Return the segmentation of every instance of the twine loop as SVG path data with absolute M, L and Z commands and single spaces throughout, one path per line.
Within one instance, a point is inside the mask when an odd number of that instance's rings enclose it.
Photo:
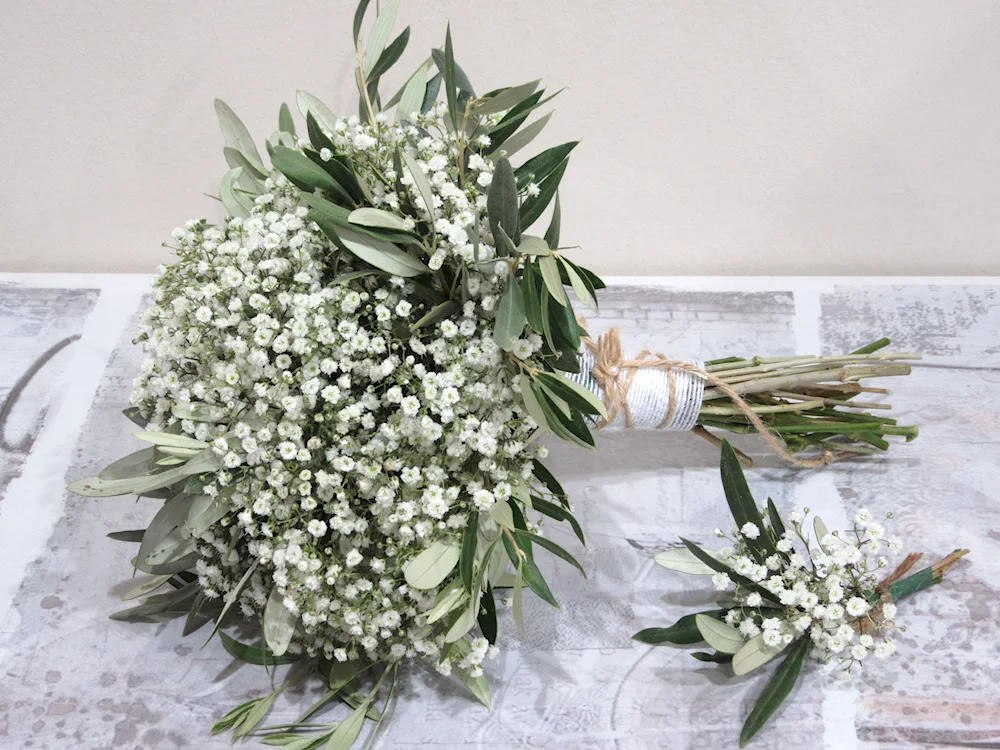
M 625 428 L 632 428 L 634 422 L 629 395 L 635 384 L 638 372 L 648 369 L 666 370 L 668 387 L 666 412 L 655 428 L 660 429 L 692 429 L 697 421 L 705 383 L 709 384 L 724 392 L 775 451 L 786 460 L 802 468 L 816 468 L 829 465 L 838 457 L 827 449 L 819 457 L 808 459 L 796 456 L 789 451 L 753 410 L 746 400 L 723 380 L 704 369 L 701 364 L 678 360 L 645 349 L 632 359 L 625 359 L 619 329 L 613 329 L 595 340 L 591 338 L 583 339 L 586 351 L 593 359 L 591 374 L 601 390 L 608 417 L 597 424 L 603 428 L 622 415 Z

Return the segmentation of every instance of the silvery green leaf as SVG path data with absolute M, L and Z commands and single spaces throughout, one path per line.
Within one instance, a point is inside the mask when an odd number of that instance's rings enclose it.
M 512 609 L 515 622 L 520 631 L 524 634 L 526 633 L 523 621 L 523 569 L 522 564 L 519 560 L 514 584 Z
M 517 248 L 520 253 L 528 255 L 539 256 L 551 254 L 551 249 L 544 239 L 539 237 L 528 235 L 522 235 L 520 243 Z
M 167 457 L 160 459 L 155 462 L 157 466 L 162 466 L 166 467 L 173 466 L 177 466 L 184 463 L 186 459 L 182 458 L 173 456 L 167 456 Z
M 265 717 L 272 707 L 280 691 L 276 691 L 269 695 L 258 699 L 251 710 L 247 712 L 238 726 L 234 728 L 233 739 L 238 739 L 244 736 L 254 729 Z
M 397 122 L 412 120 L 414 114 L 421 111 L 427 84 L 427 67 L 426 63 L 420 66 L 407 82 L 401 92 L 396 109 L 395 118 Z M 391 107 L 393 103 L 391 99 L 386 108 Z
M 321 101 L 316 97 L 304 91 L 299 90 L 296 95 L 297 108 L 304 119 L 310 113 L 322 129 L 327 133 L 333 133 L 338 119 L 334 113 Z
M 394 275 L 402 277 L 411 277 L 430 272 L 429 268 L 421 261 L 402 250 L 390 242 L 376 239 L 370 236 L 342 228 L 336 233 L 345 249 L 375 267 Z
M 279 112 L 279 129 L 292 135 L 296 134 L 295 124 L 287 104 L 282 103 Z
M 485 673 L 475 677 L 471 677 L 468 670 L 460 668 L 456 668 L 456 672 L 464 683 L 481 703 L 489 710 L 491 706 L 490 693 L 489 685 Z
M 216 621 L 215 625 L 206 642 L 208 643 L 220 628 L 226 614 L 239 597 L 243 590 L 249 582 L 253 573 L 257 569 L 259 562 L 255 560 L 244 573 L 237 585 L 227 593 L 224 599 L 222 609 Z
M 539 266 L 545 285 L 553 299 L 561 305 L 565 307 L 568 303 L 568 299 L 562 283 L 557 263 L 555 257 L 551 256 L 543 256 L 539 258 Z
M 179 459 L 176 463 L 180 463 L 197 455 L 201 451 L 198 449 L 173 447 L 169 446 L 159 446 L 158 448 L 159 452 L 164 454 L 167 456 Z
M 517 132 L 505 141 L 502 147 L 507 157 L 510 157 L 528 145 L 541 131 L 545 126 L 553 113 L 550 111 L 549 113 Z
M 188 402 L 190 403 L 180 403 L 174 404 L 171 408 L 172 415 L 182 420 L 188 420 L 200 422 L 218 423 L 226 419 L 224 411 L 219 407 L 208 404 Z
M 145 558 L 140 558 L 142 563 L 149 568 L 153 568 L 174 562 L 196 550 L 193 541 L 187 536 L 182 528 L 178 527 L 173 529 L 148 551 Z
M 371 700 L 365 700 L 345 719 L 339 723 L 327 742 L 324 750 L 350 750 L 359 736 L 364 724 L 367 712 L 371 704 Z
M 510 351 L 516 340 L 522 335 L 526 321 L 523 298 L 520 286 L 515 277 L 509 275 L 504 291 L 497 309 L 493 337 L 497 344 L 505 351 Z
M 407 227 L 402 217 L 397 215 L 377 208 L 363 207 L 352 211 L 347 218 L 350 223 L 370 227 L 393 229 L 401 231 L 410 231 Z
M 559 259 L 563 268 L 565 269 L 574 291 L 577 297 L 584 305 L 592 305 L 595 301 L 584 281 L 573 266 L 560 257 Z
M 707 615 L 700 614 L 695 617 L 696 626 L 707 643 L 719 652 L 730 654 L 736 654 L 744 644 L 744 638 L 739 630 Z
M 655 562 L 668 569 L 692 575 L 713 575 L 716 571 L 704 564 L 685 547 L 663 551 L 654 557 Z
M 445 635 L 445 643 L 453 643 L 464 637 L 476 624 L 480 599 L 480 595 L 478 592 L 469 603 L 469 604 Z
M 817 544 L 830 533 L 826 525 L 819 516 L 814 516 L 813 526 Z
M 456 579 L 438 594 L 433 607 L 426 614 L 426 622 L 429 626 L 451 612 L 459 606 L 463 604 L 467 598 L 467 594 L 464 590 L 461 581 Z
M 246 127 L 231 108 L 220 99 L 215 99 L 215 110 L 223 132 L 226 145 L 240 151 L 258 171 L 266 173 L 266 169 L 263 164 L 259 153 Z
M 163 504 L 154 517 L 145 531 L 136 559 L 142 564 L 146 565 L 161 564 L 166 561 L 162 559 L 152 563 L 148 562 L 148 557 L 162 542 L 184 522 L 191 504 L 192 497 L 182 494 L 177 494 Z
M 168 581 L 172 576 L 172 574 L 165 574 L 161 575 L 155 575 L 142 579 L 128 589 L 121 598 L 126 601 L 150 594 Z
M 420 590 L 432 589 L 439 585 L 454 569 L 458 563 L 460 555 L 460 549 L 456 544 L 443 541 L 437 541 L 419 554 L 404 567 L 404 578 L 411 587 Z
M 761 635 L 757 635 L 748 640 L 734 655 L 732 665 L 734 674 L 743 675 L 769 662 L 785 649 L 784 645 L 774 648 L 766 646 Z
M 540 79 L 522 85 L 504 89 L 491 98 L 479 100 L 471 109 L 472 113 L 482 116 L 503 112 L 513 107 L 531 95 L 537 88 L 541 81 Z
M 433 198 L 433 192 L 430 184 L 426 176 L 414 158 L 404 151 L 401 155 L 413 179 L 429 217 L 429 223 L 433 226 L 436 221 Z
M 215 470 L 221 466 L 221 461 L 211 449 L 207 449 L 183 464 L 172 469 L 147 476 L 117 480 L 103 480 L 98 477 L 85 478 L 67 485 L 67 490 L 86 497 L 106 497 L 130 494 L 142 495 L 150 491 L 168 487 L 189 476 Z
M 526 410 L 539 427 L 545 430 L 550 430 L 550 428 L 535 394 L 532 389 L 530 381 L 526 375 L 522 373 L 519 378 L 521 388 L 520 394 Z
M 278 656 L 283 655 L 287 650 L 296 627 L 297 617 L 286 608 L 283 602 L 283 596 L 275 585 L 269 595 L 263 614 L 263 631 L 265 640 L 271 652 Z
M 151 443 L 157 446 L 162 446 L 176 448 L 190 448 L 199 451 L 209 448 L 209 444 L 184 435 L 174 434 L 162 431 L 157 432 L 137 432 L 132 434 L 139 439 Z
M 223 177 L 220 183 L 220 198 L 228 214 L 234 217 L 246 218 L 250 216 L 252 202 L 246 194 L 239 191 L 236 184 L 240 179 L 243 173 L 242 167 L 237 167 L 227 172 Z
M 504 500 L 495 502 L 489 511 L 490 517 L 500 525 L 511 529 L 515 528 L 514 520 L 512 511 L 508 501 Z
M 198 583 L 191 583 L 181 588 L 162 594 L 151 596 L 142 603 L 129 609 L 123 610 L 110 615 L 111 620 L 127 620 L 137 617 L 147 617 L 157 614 L 171 612 L 181 612 L 186 611 L 185 602 L 194 597 L 199 589 Z
M 197 495 L 192 497 L 191 503 L 186 520 L 186 524 L 194 537 L 200 536 L 212 526 L 223 518 L 231 508 L 228 496 L 224 495 L 213 497 L 206 495 Z
M 154 458 L 155 448 L 149 447 L 130 454 L 114 462 L 100 471 L 98 477 L 104 480 L 116 480 L 146 476 L 150 474 L 151 463 Z
M 399 8 L 399 0 L 390 0 L 382 8 L 377 16 L 365 45 L 365 54 L 363 60 L 363 69 L 366 74 L 370 73 L 382 54 L 396 21 Z
M 238 150 L 232 147 L 226 146 L 223 151 L 227 164 L 233 169 L 238 168 L 242 168 L 244 172 L 240 179 L 240 185 L 245 189 L 258 195 L 262 193 L 262 187 L 261 182 L 268 177 L 267 173 L 258 170 L 246 156 Z

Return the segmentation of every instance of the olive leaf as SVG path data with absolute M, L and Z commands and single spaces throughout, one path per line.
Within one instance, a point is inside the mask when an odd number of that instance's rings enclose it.
M 509 161 L 505 157 L 496 161 L 492 180 L 487 198 L 487 212 L 491 229 L 497 244 L 499 244 L 502 230 L 516 247 L 520 241 L 519 208 L 516 179 Z
M 802 664 L 811 642 L 809 638 L 803 637 L 798 640 L 781 665 L 777 668 L 752 709 L 745 722 L 740 737 L 740 747 L 744 747 L 764 725 L 777 709 L 791 691 L 801 672 Z
M 439 585 L 452 571 L 458 563 L 460 558 L 460 548 L 453 543 L 442 541 L 437 541 L 406 564 L 404 568 L 404 578 L 411 587 L 420 590 L 432 589 Z
M 216 99 L 214 105 L 224 137 L 226 145 L 240 151 L 258 171 L 266 173 L 261 157 L 247 128 L 230 107 L 220 99 Z
M 703 563 L 686 547 L 667 550 L 656 555 L 654 561 L 665 568 L 679 572 L 694 575 L 713 575 L 716 571 Z
M 399 9 L 399 0 L 389 0 L 381 9 L 377 16 L 365 45 L 366 49 L 363 61 L 363 69 L 369 79 L 373 78 L 371 71 L 384 51 L 389 37 L 395 24 Z
M 744 644 L 745 640 L 739 630 L 727 624 L 709 616 L 698 614 L 695 618 L 695 623 L 704 640 L 717 651 L 729 654 L 736 654 Z
M 282 656 L 287 650 L 295 630 L 298 618 L 286 608 L 283 602 L 284 597 L 275 584 L 270 593 L 263 614 L 263 632 L 265 641 L 270 650 L 277 656 Z
M 526 321 L 523 297 L 520 285 L 513 276 L 509 276 L 497 310 L 494 329 L 494 339 L 503 350 L 508 351 L 512 348 L 514 343 L 522 334 Z

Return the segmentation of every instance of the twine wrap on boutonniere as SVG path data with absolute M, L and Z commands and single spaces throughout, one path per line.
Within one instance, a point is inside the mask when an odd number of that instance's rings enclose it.
M 874 353 L 889 343 L 887 338 L 855 353 L 839 357 L 731 358 L 708 363 L 680 360 L 645 348 L 633 357 L 625 355 L 619 329 L 614 329 L 596 338 L 584 338 L 580 356 L 581 372 L 569 377 L 593 391 L 603 400 L 607 413 L 595 426 L 692 431 L 719 446 L 720 440 L 708 430 L 709 426 L 733 432 L 758 432 L 781 458 L 801 468 L 821 468 L 837 460 L 871 452 L 862 442 L 885 450 L 889 445 L 881 437 L 893 433 L 911 439 L 918 435 L 915 427 L 898 427 L 894 420 L 850 410 L 892 408 L 887 404 L 851 401 L 860 392 L 889 393 L 884 389 L 864 387 L 857 382 L 862 378 L 910 374 L 910 365 L 897 360 L 919 359 L 919 354 Z M 809 448 L 819 448 L 818 456 L 804 457 L 796 453 Z M 739 454 L 743 464 L 753 464 L 747 456 Z

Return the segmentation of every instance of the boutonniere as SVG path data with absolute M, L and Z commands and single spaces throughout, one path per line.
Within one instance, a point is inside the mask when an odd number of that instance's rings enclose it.
M 817 515 L 808 523 L 809 509 L 794 510 L 784 519 L 771 499 L 761 509 L 751 494 L 734 448 L 724 441 L 721 462 L 722 481 L 734 524 L 731 529 L 713 531 L 726 545 L 711 552 L 682 537 L 682 546 L 658 554 L 655 561 L 666 568 L 688 574 L 709 576 L 720 597 L 718 609 L 684 616 L 668 628 L 648 628 L 633 637 L 648 644 L 708 645 L 713 651 L 696 651 L 691 655 L 700 661 L 718 663 L 736 675 L 747 674 L 781 658 L 743 725 L 739 746 L 745 746 L 773 715 L 800 677 L 806 658 L 836 666 L 844 678 L 860 671 L 867 662 L 891 658 L 896 651 L 897 603 L 941 581 L 943 574 L 970 550 L 958 549 L 931 566 L 920 568 L 921 553 L 909 553 L 893 570 L 889 557 L 902 551 L 904 543 L 886 532 L 891 513 L 880 519 L 864 508 L 856 513 L 849 529 L 830 531 Z

